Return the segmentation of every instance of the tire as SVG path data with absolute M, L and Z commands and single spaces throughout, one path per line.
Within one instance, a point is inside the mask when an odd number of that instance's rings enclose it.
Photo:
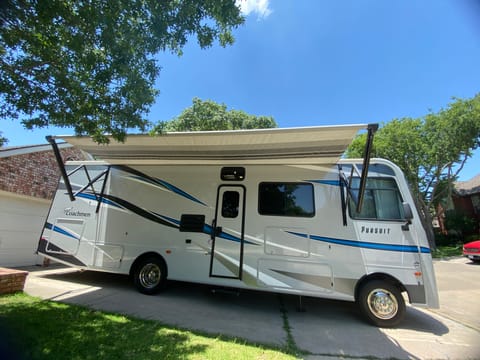
M 368 282 L 360 289 L 359 296 L 357 300 L 359 308 L 363 315 L 369 322 L 378 327 L 395 327 L 402 321 L 405 315 L 405 301 L 399 289 L 390 282 L 379 280 L 373 280 Z
M 133 282 L 138 291 L 144 294 L 151 295 L 158 293 L 162 289 L 163 289 L 166 283 L 167 273 L 167 269 L 165 263 L 162 258 L 155 256 L 147 256 L 139 261 L 136 265 L 133 272 Z

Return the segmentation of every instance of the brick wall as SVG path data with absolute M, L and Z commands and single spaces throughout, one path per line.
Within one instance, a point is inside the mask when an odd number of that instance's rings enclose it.
M 19 291 L 23 291 L 26 279 L 28 272 L 24 271 L 9 269 L 0 267 L 0 294 L 5 294 L 14 293 Z
M 53 150 L 47 151 L 40 151 L 0 158 L 0 190 L 43 199 L 51 199 L 56 189 L 60 174 Z M 64 148 L 60 150 L 63 160 L 81 160 L 86 159 L 83 153 L 79 150 L 75 148 Z

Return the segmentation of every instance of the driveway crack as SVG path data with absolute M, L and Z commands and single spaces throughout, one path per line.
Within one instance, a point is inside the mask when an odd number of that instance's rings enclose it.
M 286 351 L 290 354 L 297 356 L 301 354 L 308 354 L 308 352 L 302 350 L 298 347 L 292 334 L 291 327 L 289 323 L 288 315 L 288 311 L 286 308 L 283 297 L 279 293 L 278 297 L 280 306 L 280 311 L 282 316 L 283 322 L 283 328 L 286 334 Z

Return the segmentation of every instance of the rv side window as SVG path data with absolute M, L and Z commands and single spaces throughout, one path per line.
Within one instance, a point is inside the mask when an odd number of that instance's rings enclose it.
M 403 220 L 404 218 L 402 203 L 402 199 L 395 180 L 391 178 L 368 178 L 367 181 L 363 205 L 360 213 L 356 213 L 356 207 L 354 201 L 350 198 L 349 205 L 350 217 L 357 219 L 386 220 Z M 358 195 L 358 190 L 360 182 L 360 178 L 352 178 L 352 192 Z
M 281 183 L 265 182 L 259 184 L 259 199 L 258 210 L 261 215 L 285 216 L 298 217 L 313 217 L 315 214 L 313 188 L 312 184 L 302 183 Z
M 239 206 L 240 196 L 238 192 L 234 191 L 226 191 L 223 193 L 222 204 L 222 217 L 225 218 L 235 218 L 238 216 L 239 212 Z

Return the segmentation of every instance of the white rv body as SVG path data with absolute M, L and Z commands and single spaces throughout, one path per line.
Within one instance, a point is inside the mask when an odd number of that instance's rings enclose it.
M 407 292 L 411 303 L 419 306 L 438 307 L 438 298 L 429 245 L 403 174 L 399 168 L 387 160 L 372 159 L 369 166 L 367 188 L 361 214 L 356 213 L 351 198 L 357 191 L 363 160 L 339 160 L 336 165 L 305 160 L 295 161 L 232 160 L 223 164 L 219 159 L 202 161 L 140 161 L 130 160 L 67 162 L 66 169 L 76 198 L 73 202 L 67 194 L 64 181 L 60 181 L 38 248 L 39 253 L 60 262 L 85 269 L 130 274 L 138 261 L 146 256 L 156 256 L 163 260 L 168 279 L 231 287 L 277 292 L 353 301 L 357 300 L 361 285 L 372 279 L 388 279 Z M 407 225 L 401 203 L 408 203 L 414 215 Z

